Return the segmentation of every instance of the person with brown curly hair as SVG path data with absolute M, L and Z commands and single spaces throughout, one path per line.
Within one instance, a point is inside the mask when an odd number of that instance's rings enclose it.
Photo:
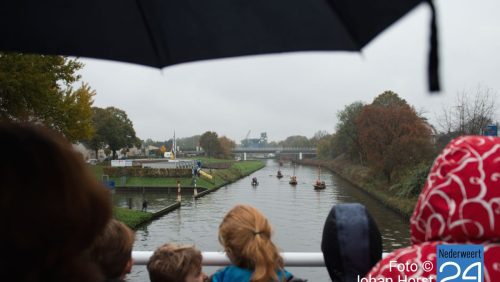
M 202 255 L 200 251 L 193 246 L 186 246 L 171 244 L 165 244 L 157 249 L 149 260 L 147 266 L 151 282 L 201 282 L 205 281 L 207 277 L 202 271 Z
M 0 139 L 4 149 L 0 166 L 0 209 L 2 228 L 0 235 L 0 252 L 4 258 L 0 264 L 0 276 L 5 281 L 98 281 L 102 279 L 99 269 L 90 259 L 86 251 L 95 239 L 104 229 L 112 214 L 111 197 L 105 187 L 98 183 L 88 170 L 81 155 L 74 151 L 70 143 L 57 133 L 40 126 L 24 124 L 0 123 Z
M 130 273 L 133 263 L 132 252 L 135 236 L 134 232 L 124 224 L 114 219 L 112 219 L 101 234 L 97 238 L 90 249 L 90 256 L 93 261 L 98 264 L 103 274 L 108 282 L 115 281 L 124 281 L 126 274 Z

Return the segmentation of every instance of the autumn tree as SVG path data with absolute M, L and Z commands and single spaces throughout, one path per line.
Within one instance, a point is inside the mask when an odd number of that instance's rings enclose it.
M 217 155 L 220 151 L 220 144 L 217 133 L 209 131 L 208 131 L 201 135 L 200 140 L 200 145 L 203 149 L 208 157 L 213 157 Z
M 385 107 L 408 106 L 407 102 L 394 92 L 389 90 L 385 91 L 376 97 L 372 103 L 372 105 L 377 106 Z
M 359 140 L 358 127 L 357 129 L 356 121 L 364 106 L 363 102 L 355 102 L 348 105 L 342 110 L 337 113 L 338 122 L 336 128 L 335 138 L 331 139 L 332 152 L 336 152 L 339 154 L 345 153 L 349 156 L 351 160 L 356 161 L 362 164 L 365 158 L 365 154 Z M 382 94 L 387 100 L 392 99 L 391 94 Z M 382 103 L 379 98 L 379 103 Z
M 93 102 L 92 98 L 96 93 L 86 84 L 75 90 L 71 86 L 81 78 L 75 73 L 84 66 L 76 60 L 60 56 L 33 55 L 14 53 L 0 53 L 0 120 L 14 122 L 31 122 L 40 123 L 61 133 L 71 142 L 90 137 L 92 133 L 91 120 L 91 107 Z
M 218 140 L 220 145 L 220 149 L 219 156 L 222 158 L 231 158 L 233 148 L 234 149 L 236 145 L 236 143 L 232 140 L 230 139 L 225 136 L 221 136 L 223 137 L 219 137 Z
M 356 121 L 359 137 L 361 147 L 366 154 L 368 163 L 374 170 L 383 174 L 389 183 L 391 183 L 393 173 L 399 170 L 409 166 L 415 165 L 432 157 L 433 149 L 431 141 L 431 134 L 429 126 L 418 116 L 415 110 L 395 94 L 385 92 L 375 99 L 373 103 L 364 107 Z M 384 101 L 391 101 L 386 103 L 379 103 L 381 95 Z

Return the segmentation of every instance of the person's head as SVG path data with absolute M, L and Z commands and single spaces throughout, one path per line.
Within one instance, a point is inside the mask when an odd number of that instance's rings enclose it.
M 429 173 L 425 186 L 422 190 L 410 221 L 411 225 L 411 239 L 414 244 L 429 241 L 443 241 L 451 243 L 469 243 L 500 242 L 500 138 L 496 137 L 476 136 L 463 136 L 453 140 L 447 145 L 436 159 Z
M 1 273 L 12 275 L 16 281 L 32 281 L 36 280 L 57 281 L 79 281 L 92 280 L 91 276 L 99 271 L 89 271 L 89 267 L 93 267 L 84 251 L 89 247 L 96 236 L 100 234 L 111 217 L 111 199 L 108 191 L 91 175 L 82 158 L 62 136 L 40 126 L 21 124 L 0 123 L 0 138 L 3 146 L 2 159 L 0 163 L 0 213 L 4 214 L 0 236 L 0 254 L 12 254 L 28 262 L 10 259 L 4 260 L 0 265 Z
M 110 220 L 105 229 L 97 238 L 93 243 L 90 252 L 91 259 L 100 267 L 103 274 L 107 279 L 124 279 L 126 274 L 130 273 L 133 264 L 132 255 L 132 250 L 135 236 L 133 231 L 124 224 L 116 220 Z
M 337 282 L 344 282 L 357 281 L 357 276 L 362 277 L 381 259 L 382 253 L 382 244 L 381 235 L 374 221 L 364 206 L 358 203 L 353 203 L 349 204 L 339 204 L 334 206 L 329 213 L 325 222 L 321 246 L 326 266 L 332 281 Z
M 147 266 L 151 282 L 204 282 L 205 276 L 202 272 L 202 255 L 200 251 L 193 246 L 184 246 L 172 244 L 165 244 L 158 248 L 153 254 L 149 260 Z
M 263 281 L 277 281 L 278 277 L 276 271 L 283 268 L 283 261 L 276 246 L 271 240 L 272 228 L 266 217 L 260 211 L 253 207 L 248 205 L 237 205 L 226 214 L 219 228 L 219 241 L 223 247 L 232 263 L 240 267 L 253 270 L 252 281 L 260 282 Z

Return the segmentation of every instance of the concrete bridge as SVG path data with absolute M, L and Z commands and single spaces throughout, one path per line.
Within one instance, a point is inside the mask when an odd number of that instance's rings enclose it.
M 298 159 L 302 159 L 304 155 L 316 156 L 317 152 L 315 147 L 271 147 L 253 148 L 237 147 L 231 151 L 235 154 L 243 154 L 243 160 L 246 160 L 247 154 L 273 154 L 276 156 L 290 155 L 294 155 L 298 156 Z
M 303 159 L 303 156 L 307 155 L 312 156 L 316 156 L 317 152 L 315 147 L 273 147 L 249 148 L 237 146 L 232 151 L 233 154 L 238 154 L 243 155 L 243 160 L 246 160 L 248 154 L 274 154 L 274 156 L 279 156 L 288 155 L 286 156 L 294 155 L 298 157 L 298 159 Z M 184 154 L 193 155 L 199 155 L 204 153 L 203 149 L 198 151 L 183 151 Z

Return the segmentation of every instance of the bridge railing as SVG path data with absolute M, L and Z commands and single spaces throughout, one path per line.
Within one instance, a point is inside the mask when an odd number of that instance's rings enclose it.
M 232 150 L 261 150 L 265 151 L 269 150 L 280 151 L 287 151 L 291 150 L 295 151 L 306 150 L 316 150 L 316 147 L 254 147 L 241 147 L 237 146 Z
M 315 267 L 320 267 L 325 266 L 322 252 L 286 252 L 281 254 L 283 258 L 285 266 L 292 266 Z M 229 260 L 224 252 L 202 252 L 203 260 L 202 264 L 205 266 L 224 266 L 230 264 Z M 151 251 L 134 251 L 133 254 L 134 264 L 139 265 L 146 265 L 150 257 L 154 253 Z
M 291 266 L 298 267 L 324 267 L 325 264 L 322 252 L 282 252 L 281 254 L 284 260 L 284 265 L 291 267 Z M 224 252 L 202 252 L 203 260 L 202 264 L 205 266 L 225 266 L 230 264 L 229 260 Z M 151 251 L 133 251 L 134 264 L 139 265 L 146 265 L 150 257 L 154 253 Z M 387 255 L 384 252 L 383 256 Z

